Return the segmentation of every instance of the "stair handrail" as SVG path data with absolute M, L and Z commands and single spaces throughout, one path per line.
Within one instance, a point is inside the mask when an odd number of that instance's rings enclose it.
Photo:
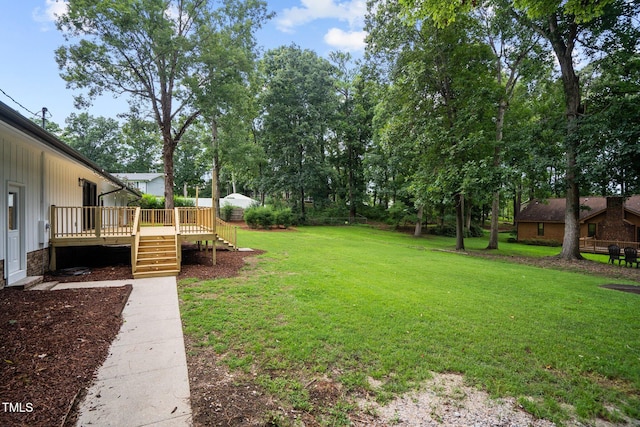
M 231 224 L 224 221 L 218 217 L 216 217 L 216 223 L 215 232 L 217 237 L 229 243 L 233 248 L 237 248 L 237 228 Z
M 136 206 L 132 230 L 132 234 L 133 240 L 131 248 L 132 270 L 132 274 L 136 273 L 137 260 L 139 243 L 140 239 L 140 222 L 141 208 Z
M 176 258 L 177 266 L 178 270 L 181 270 L 181 244 L 179 236 L 181 235 L 180 228 L 180 221 L 179 208 L 174 206 L 174 216 L 175 236 Z

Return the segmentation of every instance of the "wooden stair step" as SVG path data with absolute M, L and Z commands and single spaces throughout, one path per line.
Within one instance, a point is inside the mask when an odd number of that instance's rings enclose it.
M 159 263 L 157 264 L 147 264 L 137 265 L 136 273 L 137 272 L 151 271 L 172 270 L 176 270 L 178 266 L 177 265 L 176 263 Z
M 175 270 L 152 271 L 142 272 L 137 272 L 132 275 L 137 279 L 142 278 L 163 277 L 168 276 L 176 276 L 179 274 L 179 270 L 175 269 Z
M 139 259 L 137 264 L 136 264 L 138 268 L 143 266 L 156 265 L 166 265 L 168 264 L 177 265 L 177 261 L 176 257 L 163 257 L 165 258 L 147 259 L 143 259 L 141 260 Z

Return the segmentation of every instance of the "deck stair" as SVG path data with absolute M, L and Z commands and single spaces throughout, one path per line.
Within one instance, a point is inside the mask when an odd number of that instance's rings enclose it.
M 167 276 L 176 276 L 180 271 L 180 255 L 177 251 L 176 238 L 176 234 L 164 234 L 152 233 L 148 235 L 141 234 L 137 250 L 136 264 L 134 272 L 134 278 L 158 277 Z
M 218 244 L 219 245 L 229 250 L 233 251 L 237 250 L 237 248 L 235 244 L 226 240 L 222 237 L 220 235 L 216 235 L 217 240 Z

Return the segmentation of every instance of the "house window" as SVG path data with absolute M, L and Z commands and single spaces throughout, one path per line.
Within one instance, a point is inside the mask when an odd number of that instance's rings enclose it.
M 597 224 L 595 223 L 588 223 L 588 237 L 594 237 L 596 236 Z
M 538 228 L 537 235 L 540 236 L 544 236 L 544 224 L 543 222 L 539 222 L 538 224 Z

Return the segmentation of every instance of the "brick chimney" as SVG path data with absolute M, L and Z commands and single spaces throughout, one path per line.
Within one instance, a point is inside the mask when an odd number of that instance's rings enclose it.
M 620 196 L 609 196 L 606 201 L 607 206 L 604 220 L 598 224 L 598 238 L 602 240 L 634 241 L 634 226 L 624 221 L 624 204 L 625 198 Z
M 617 196 L 609 196 L 606 200 L 606 206 L 607 204 L 606 213 L 606 220 L 609 222 L 618 222 L 624 220 L 624 198 Z

